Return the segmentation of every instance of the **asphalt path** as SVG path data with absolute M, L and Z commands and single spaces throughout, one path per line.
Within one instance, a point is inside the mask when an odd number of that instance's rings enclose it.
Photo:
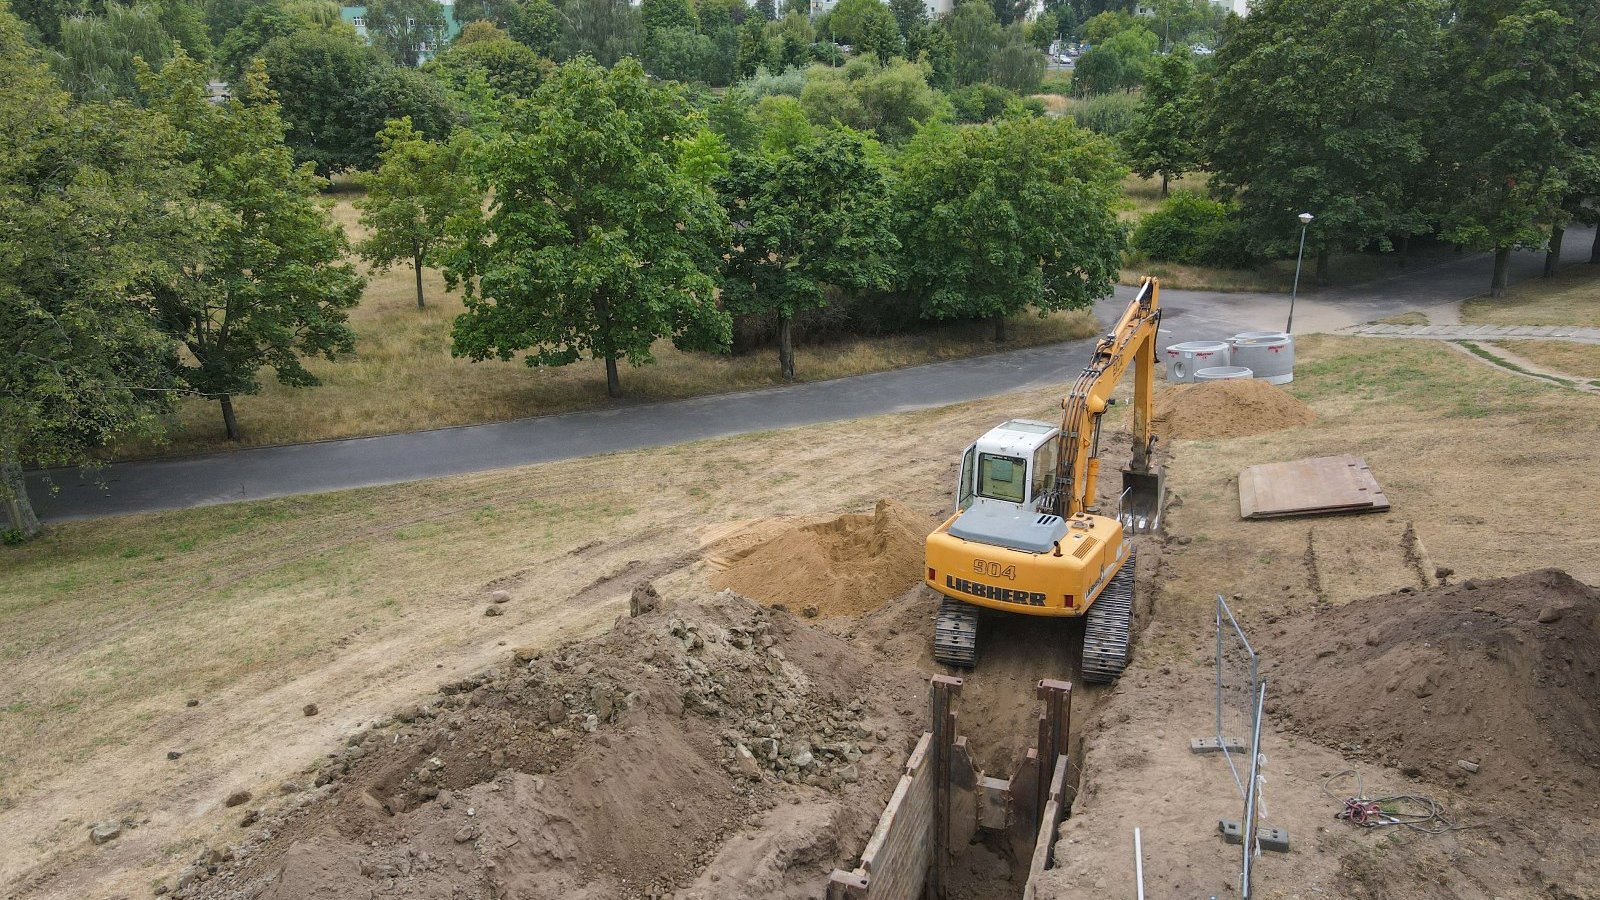
M 416 432 L 248 449 L 197 457 L 121 462 L 96 470 L 61 469 L 28 473 L 29 491 L 40 517 L 48 522 L 122 515 L 397 483 L 953 404 L 1052 384 L 1065 385 L 1085 364 L 1093 339 L 986 355 L 840 379 L 650 404 L 621 404 L 601 410 Z M 1447 304 L 1483 292 L 1493 262 L 1483 255 L 1450 259 L 1385 281 L 1299 298 L 1295 331 L 1328 330 L 1406 310 Z M 1163 343 L 1221 337 L 1243 330 L 1281 329 L 1289 308 L 1285 295 L 1163 290 Z M 1587 260 L 1592 229 L 1569 230 L 1564 251 L 1567 261 Z M 1123 288 L 1095 306 L 1102 323 L 1115 320 L 1135 290 Z M 1514 279 L 1537 276 L 1543 254 L 1519 253 L 1514 256 Z

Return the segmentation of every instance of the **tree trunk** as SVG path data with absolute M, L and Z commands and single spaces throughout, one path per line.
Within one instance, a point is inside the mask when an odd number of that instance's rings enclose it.
M 792 336 L 792 315 L 779 315 L 779 357 L 781 377 L 787 382 L 795 381 L 795 369 Z
M 1326 287 L 1329 283 L 1330 251 L 1324 249 L 1317 252 L 1315 271 L 1315 281 L 1318 287 Z
M 1543 270 L 1543 277 L 1549 278 L 1555 275 L 1560 263 L 1560 259 L 1565 228 L 1564 224 L 1553 224 Z
M 607 387 L 608 396 L 612 398 L 620 398 L 622 394 L 619 377 L 616 356 L 606 356 L 606 365 Z
M 1399 267 L 1406 268 L 1409 263 L 1409 252 L 1412 236 L 1408 234 L 1402 238 L 1399 262 Z
M 1490 296 L 1498 299 L 1504 295 L 1508 279 L 1510 251 L 1510 247 L 1500 247 L 1495 250 L 1493 271 Z
M 243 438 L 240 431 L 230 395 L 225 394 L 220 397 L 220 403 L 225 425 L 228 440 L 238 442 Z
M 422 260 L 420 255 L 414 257 L 414 268 L 417 306 L 420 310 L 425 308 L 422 278 Z
M 20 462 L 12 448 L 0 448 L 0 493 L 11 527 L 27 538 L 39 533 L 41 527 L 27 494 Z
M 1597 224 L 1589 262 L 1592 264 L 1600 264 L 1600 224 Z
M 1162 176 L 1160 196 L 1163 198 L 1167 198 L 1169 191 L 1169 175 L 1163 170 Z
M 1009 339 L 1007 334 L 1006 325 L 1006 317 L 1002 314 L 993 317 L 994 331 L 994 339 L 995 343 L 1006 343 Z

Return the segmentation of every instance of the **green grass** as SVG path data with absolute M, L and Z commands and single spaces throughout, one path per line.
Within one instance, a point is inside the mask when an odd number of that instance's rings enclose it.
M 1500 356 L 1480 344 L 1470 341 L 1457 341 L 1456 343 L 1474 355 L 1487 361 L 1493 365 L 1524 375 L 1545 380 L 1557 384 L 1568 387 L 1574 386 L 1574 381 L 1540 372 L 1534 372 Z
M 1299 339 L 1296 380 L 1285 388 L 1300 399 L 1317 406 L 1319 412 L 1366 409 L 1375 405 L 1396 411 L 1454 418 L 1480 418 L 1491 415 L 1518 415 L 1530 411 L 1532 399 L 1562 391 L 1559 386 L 1512 379 L 1487 367 L 1462 367 L 1460 359 L 1446 348 L 1419 341 L 1415 342 L 1309 335 Z

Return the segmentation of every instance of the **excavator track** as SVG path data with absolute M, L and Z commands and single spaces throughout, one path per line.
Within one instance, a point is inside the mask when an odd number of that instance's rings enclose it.
M 1081 668 L 1083 679 L 1091 683 L 1112 683 L 1119 677 L 1128 662 L 1132 626 L 1136 557 L 1131 549 L 1128 560 L 1094 601 L 1086 615 Z
M 948 597 L 942 597 L 942 602 L 935 620 L 934 657 L 937 662 L 961 668 L 974 668 L 977 658 L 978 611 L 976 607 Z

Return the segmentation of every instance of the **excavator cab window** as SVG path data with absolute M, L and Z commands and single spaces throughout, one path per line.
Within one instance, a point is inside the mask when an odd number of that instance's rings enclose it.
M 1038 448 L 1035 452 L 1033 460 L 1032 487 L 1030 495 L 1036 507 L 1043 501 L 1049 499 L 1054 490 L 1057 471 L 1058 449 L 1058 441 L 1052 440 Z
M 1026 463 L 1024 459 L 981 452 L 979 456 L 978 481 L 978 495 L 986 498 L 1019 503 L 1023 502 L 1027 486 L 1026 477 Z
M 964 511 L 972 505 L 974 493 L 975 474 L 974 470 L 976 447 L 976 443 L 968 447 L 963 456 L 957 495 L 957 505 L 958 511 Z

